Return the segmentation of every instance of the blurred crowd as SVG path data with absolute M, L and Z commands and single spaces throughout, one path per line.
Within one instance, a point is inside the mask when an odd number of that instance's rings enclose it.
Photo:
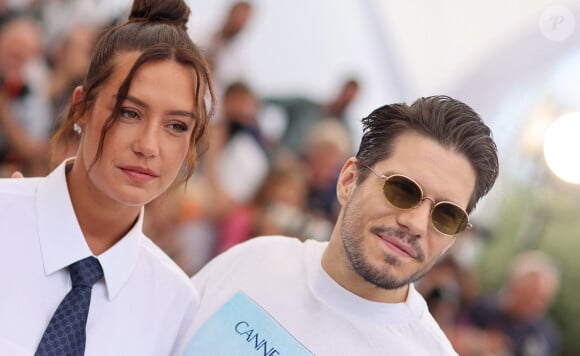
M 560 288 L 560 269 L 551 257 L 540 251 L 530 250 L 519 253 L 513 257 L 505 272 L 503 282 L 499 290 L 491 293 L 481 291 L 477 273 L 471 266 L 462 265 L 452 252 L 442 260 L 425 276 L 417 283 L 417 288 L 424 296 L 432 314 L 448 337 L 459 355 L 501 356 L 530 355 L 546 356 L 561 355 L 562 347 L 561 333 L 557 324 L 550 318 L 548 313 Z
M 60 113 L 65 109 L 73 88 L 81 83 L 88 66 L 93 44 L 101 28 L 115 22 L 115 19 L 103 13 L 99 13 L 97 5 L 88 0 L 81 1 L 0 1 L 0 176 L 5 176 L 15 169 L 19 169 L 29 175 L 44 175 L 51 164 L 51 150 L 49 144 L 49 138 L 58 125 Z M 70 155 L 75 150 L 73 145 L 70 152 L 61 147 L 54 153 L 56 161 L 60 157 Z
M 218 97 L 218 108 L 211 127 L 207 148 L 192 179 L 150 203 L 146 208 L 145 233 L 167 252 L 187 274 L 192 275 L 217 254 L 240 242 L 259 235 L 281 234 L 303 239 L 328 240 L 338 211 L 335 190 L 337 176 L 344 161 L 353 154 L 354 136 L 348 125 L 347 109 L 362 88 L 356 77 L 346 77 L 333 96 L 322 102 L 304 95 L 273 97 L 257 93 L 252 87 L 251 78 L 246 78 L 236 41 L 254 15 L 251 2 L 234 2 L 214 32 L 198 42 L 212 68 Z M 81 84 L 89 62 L 92 48 L 102 29 L 115 24 L 125 13 L 102 13 L 94 0 L 0 1 L 0 177 L 7 177 L 16 169 L 28 176 L 44 175 L 65 158 L 75 155 L 76 135 L 72 135 L 66 147 L 51 147 L 50 138 L 69 102 L 73 88 Z M 495 295 L 482 295 L 472 266 L 465 266 L 451 253 L 420 281 L 418 288 L 426 298 L 433 314 L 451 340 L 460 355 L 558 355 L 560 345 L 558 329 L 545 315 L 559 289 L 559 271 L 549 258 L 538 253 L 522 255 L 508 272 L 503 288 Z

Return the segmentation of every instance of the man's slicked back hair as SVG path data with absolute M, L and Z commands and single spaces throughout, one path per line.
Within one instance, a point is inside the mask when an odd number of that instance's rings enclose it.
M 476 183 L 475 188 L 466 210 L 470 212 L 474 209 L 479 199 L 486 195 L 492 187 L 498 175 L 499 165 L 498 161 L 497 148 L 490 129 L 475 111 L 465 104 L 448 96 L 431 96 L 419 98 L 410 105 L 401 103 L 382 106 L 363 119 L 363 134 L 357 155 L 359 173 L 359 183 L 366 179 L 368 172 L 364 167 L 371 167 L 378 162 L 388 158 L 393 152 L 396 139 L 405 132 L 414 132 L 434 140 L 444 147 L 454 150 L 464 155 L 472 166 L 476 174 Z

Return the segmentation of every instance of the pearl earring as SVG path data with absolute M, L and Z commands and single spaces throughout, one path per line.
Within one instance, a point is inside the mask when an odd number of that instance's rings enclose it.
M 73 131 L 79 135 L 82 133 L 82 128 L 76 123 L 74 123 L 73 127 Z

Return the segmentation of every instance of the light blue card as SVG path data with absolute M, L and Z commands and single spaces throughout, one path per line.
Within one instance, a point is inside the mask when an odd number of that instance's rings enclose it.
M 291 335 L 263 309 L 243 293 L 238 292 L 213 315 L 192 338 L 183 356 L 246 356 L 251 355 L 270 356 L 289 355 L 294 356 L 313 355 Z

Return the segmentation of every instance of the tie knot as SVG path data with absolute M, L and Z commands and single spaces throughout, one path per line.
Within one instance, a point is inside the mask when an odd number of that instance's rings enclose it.
M 94 257 L 91 256 L 74 263 L 69 266 L 70 276 L 73 287 L 78 286 L 83 286 L 92 287 L 93 284 L 103 276 L 103 271 L 101 266 L 98 260 Z

